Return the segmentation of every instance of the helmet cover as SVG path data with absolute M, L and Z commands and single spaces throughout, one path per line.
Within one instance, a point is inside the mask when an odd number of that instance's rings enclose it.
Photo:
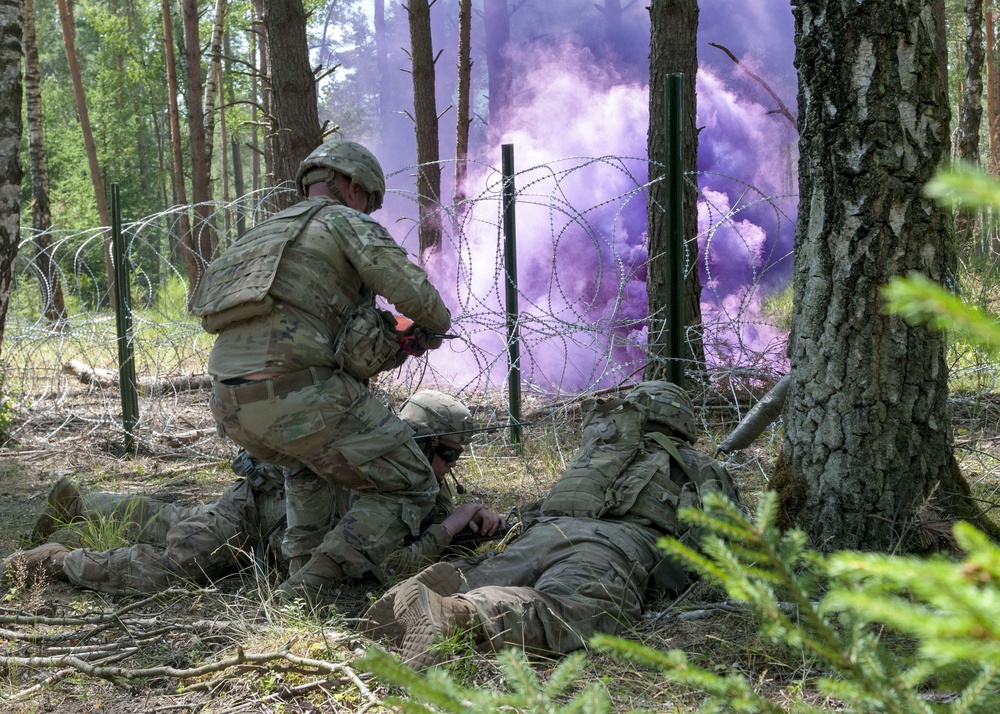
M 464 446 L 469 443 L 476 429 L 476 424 L 469 409 L 459 400 L 447 394 L 434 390 L 422 390 L 411 395 L 401 408 L 399 415 L 414 431 L 416 437 L 442 437 Z
M 370 214 L 382 206 L 385 190 L 385 180 L 383 171 L 379 162 L 369 150 L 357 142 L 342 140 L 331 140 L 322 144 L 311 152 L 301 163 L 296 176 L 296 185 L 301 196 L 307 196 L 307 186 L 320 180 L 331 180 L 335 172 L 343 174 L 369 194 L 369 200 L 365 211 Z
M 697 441 L 698 436 L 693 406 L 688 393 L 682 388 L 672 382 L 664 380 L 653 380 L 640 383 L 625 397 L 626 400 L 643 404 L 648 408 L 647 426 L 647 431 L 665 427 L 669 428 L 677 435 L 691 443 Z

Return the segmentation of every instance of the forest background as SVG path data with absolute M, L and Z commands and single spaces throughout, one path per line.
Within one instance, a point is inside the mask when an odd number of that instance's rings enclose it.
M 310 74 L 315 67 L 318 117 L 327 130 L 372 146 L 388 171 L 390 195 L 380 219 L 444 289 L 464 339 L 393 378 L 403 392 L 441 383 L 473 403 L 486 424 L 506 424 L 507 406 L 498 394 L 506 377 L 498 165 L 501 144 L 513 144 L 517 163 L 519 256 L 528 413 L 557 428 L 572 424 L 581 397 L 626 382 L 644 369 L 647 353 L 647 226 L 650 20 L 645 8 L 631 2 L 504 2 L 509 37 L 487 1 L 472 4 L 468 161 L 447 149 L 430 159 L 420 153 L 413 119 L 427 108 L 414 103 L 411 19 L 401 3 L 306 3 L 305 37 Z M 97 444 L 99 450 L 118 456 L 122 436 L 116 378 L 101 369 L 116 367 L 105 209 L 100 196 L 112 182 L 120 186 L 132 277 L 138 370 L 145 382 L 139 430 L 141 453 L 215 464 L 232 448 L 216 439 L 207 421 L 200 375 L 209 341 L 185 312 L 191 286 L 205 260 L 250 224 L 291 199 L 288 170 L 271 123 L 282 108 L 260 80 L 265 4 L 29 3 L 38 58 L 38 114 L 27 77 L 24 156 L 33 157 L 21 189 L 24 228 L 3 345 L 10 433 L 24 446 L 41 450 Z M 696 271 L 701 283 L 699 341 L 706 355 L 698 396 L 706 438 L 713 444 L 789 366 L 786 345 L 791 317 L 792 244 L 797 220 L 798 150 L 793 14 L 785 2 L 701 2 L 697 36 L 697 170 L 687 174 L 697 188 Z M 988 167 L 995 164 L 998 110 L 993 4 L 944 2 L 952 128 L 951 155 Z M 448 148 L 460 124 L 457 60 L 460 3 L 437 0 L 429 9 L 439 146 Z M 959 226 L 964 295 L 989 307 L 993 299 L 992 231 L 984 213 Z M 955 394 L 987 412 L 995 377 L 991 360 L 976 352 L 950 355 Z M 731 455 L 727 461 L 752 493 L 773 473 L 778 428 L 765 432 L 764 447 Z M 430 213 L 419 181 L 436 165 L 444 180 Z M 82 452 L 60 456 L 59 470 L 79 470 Z M 511 83 L 495 85 L 490 63 L 499 61 Z M 568 443 L 557 443 L 557 458 L 540 471 L 556 472 Z M 428 223 L 441 228 L 439 248 L 425 237 Z M 44 161 L 29 137 L 41 126 Z M 48 199 L 35 192 L 44 163 Z M 469 171 L 457 191 L 453 177 L 461 165 Z M 988 479 L 995 466 L 987 459 L 978 478 Z M 137 471 L 127 477 L 138 488 L 145 482 Z M 164 12 L 174 41 L 164 41 Z M 535 489 L 545 483 L 529 467 Z M 492 483 L 480 472 L 472 486 Z

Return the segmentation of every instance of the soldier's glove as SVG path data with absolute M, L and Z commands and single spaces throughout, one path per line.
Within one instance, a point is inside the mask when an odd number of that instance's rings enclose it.
M 407 354 L 417 357 L 423 356 L 429 350 L 438 349 L 443 343 L 442 335 L 430 331 L 414 323 L 404 331 L 400 340 L 400 348 Z

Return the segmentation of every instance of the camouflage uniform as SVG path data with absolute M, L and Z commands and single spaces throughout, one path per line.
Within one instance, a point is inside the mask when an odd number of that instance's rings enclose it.
M 108 593 L 159 592 L 179 580 L 204 584 L 233 570 L 251 557 L 250 551 L 264 546 L 279 559 L 286 506 L 282 489 L 254 489 L 248 480 L 242 480 L 228 488 L 213 503 L 184 507 L 139 495 L 91 493 L 82 496 L 82 508 L 75 520 L 128 523 L 134 545 L 101 551 L 87 548 L 74 549 L 65 555 L 62 567 L 64 575 L 75 585 Z M 440 558 L 450 543 L 450 534 L 439 524 L 455 510 L 451 492 L 446 486 L 440 492 L 419 537 L 391 552 L 380 568 L 389 578 L 409 577 Z M 336 504 L 316 502 L 329 522 L 332 511 L 344 515 L 350 511 L 350 493 L 340 489 Z
M 358 494 L 351 509 L 323 539 L 307 566 L 329 582 L 379 571 L 378 566 L 406 535 L 417 535 L 421 520 L 432 507 L 439 488 L 430 465 L 414 441 L 409 428 L 367 389 L 367 381 L 347 373 L 337 355 L 337 340 L 359 308 L 373 307 L 375 295 L 381 295 L 403 314 L 432 332 L 447 332 L 451 314 L 421 268 L 414 264 L 380 224 L 368 215 L 325 197 L 310 197 L 259 225 L 226 251 L 233 251 L 224 278 L 206 287 L 205 302 L 223 298 L 239 299 L 246 282 L 265 274 L 266 297 L 233 308 L 251 317 L 224 324 L 210 355 L 208 368 L 215 381 L 210 406 L 221 431 L 261 460 L 287 467 L 286 492 L 289 526 L 282 546 L 285 558 L 303 561 L 323 534 L 324 523 L 309 521 L 300 514 L 323 489 L 313 473 Z M 350 142 L 335 142 L 318 149 L 319 164 L 307 159 L 300 170 L 300 190 L 304 173 L 326 165 L 327 152 L 360 151 L 373 162 L 366 149 Z M 257 373 L 278 375 L 270 379 L 254 380 Z M 385 185 L 381 182 L 376 204 L 380 204 Z
M 532 517 L 525 509 L 526 532 L 500 554 L 473 564 L 458 565 L 463 582 L 436 566 L 392 589 L 367 612 L 372 629 L 400 635 L 403 659 L 419 669 L 434 665 L 438 656 L 429 645 L 436 636 L 450 637 L 457 629 L 477 624 L 494 649 L 506 644 L 542 653 L 566 653 L 583 647 L 595 632 L 617 633 L 638 619 L 649 590 L 680 591 L 688 582 L 687 574 L 657 547 L 658 539 L 667 534 L 695 544 L 698 536 L 677 520 L 678 508 L 700 505 L 705 491 L 720 491 L 739 504 L 739 495 L 723 464 L 688 447 L 697 437 L 689 396 L 669 382 L 643 382 L 624 399 L 592 403 L 584 422 L 582 445 Z
M 681 446 L 681 457 L 703 479 L 697 484 L 669 460 L 670 456 L 657 442 L 647 440 L 641 453 L 626 471 L 626 476 L 644 479 L 651 468 L 668 475 L 676 487 L 662 494 L 663 511 L 658 523 L 629 514 L 616 517 L 589 518 L 568 516 L 542 516 L 503 552 L 463 571 L 466 582 L 459 597 L 475 605 L 492 646 L 511 645 L 538 652 L 565 653 L 584 647 L 588 639 L 597 632 L 618 633 L 640 618 L 648 589 L 680 590 L 686 581 L 664 558 L 656 543 L 662 535 L 675 535 L 689 541 L 691 535 L 676 522 L 676 508 L 698 504 L 704 490 L 721 490 L 733 499 L 738 498 L 731 480 L 712 458 Z
M 244 479 L 226 489 L 219 498 L 209 504 L 183 507 L 139 495 L 123 495 L 96 493 L 84 495 L 82 512 L 79 517 L 85 520 L 104 521 L 111 519 L 134 524 L 135 545 L 102 551 L 85 548 L 75 549 L 66 554 L 62 566 L 64 574 L 75 585 L 108 593 L 152 593 L 160 591 L 181 580 L 203 584 L 234 569 L 273 527 L 280 540 L 280 524 L 284 516 L 285 504 L 280 489 L 269 491 L 254 488 Z

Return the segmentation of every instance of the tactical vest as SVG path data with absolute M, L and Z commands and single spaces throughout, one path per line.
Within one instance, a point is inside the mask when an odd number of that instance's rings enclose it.
M 327 222 L 336 223 L 340 213 L 351 209 L 324 201 L 307 200 L 294 205 L 255 227 L 208 265 L 192 303 L 192 312 L 202 318 L 203 329 L 216 334 L 235 322 L 271 314 L 275 298 L 297 307 L 330 324 L 340 326 L 346 312 L 372 296 L 359 294 L 358 286 L 347 286 L 329 261 L 316 258 L 322 251 L 322 246 L 310 251 L 307 244 L 329 240 Z M 306 233 L 317 233 L 315 240 L 306 239 L 301 250 L 285 252 Z M 311 223 L 320 211 L 324 211 L 323 222 Z M 309 286 L 324 286 L 322 291 Z
M 655 431 L 644 432 L 647 410 L 640 404 L 618 400 L 610 400 L 594 406 L 584 420 L 582 445 L 559 480 L 541 504 L 542 515 L 615 519 L 651 527 L 665 534 L 678 535 L 677 510 L 687 505 L 700 506 L 702 492 L 706 489 L 721 490 L 738 503 L 739 498 L 725 469 L 713 459 L 688 448 L 683 441 Z

